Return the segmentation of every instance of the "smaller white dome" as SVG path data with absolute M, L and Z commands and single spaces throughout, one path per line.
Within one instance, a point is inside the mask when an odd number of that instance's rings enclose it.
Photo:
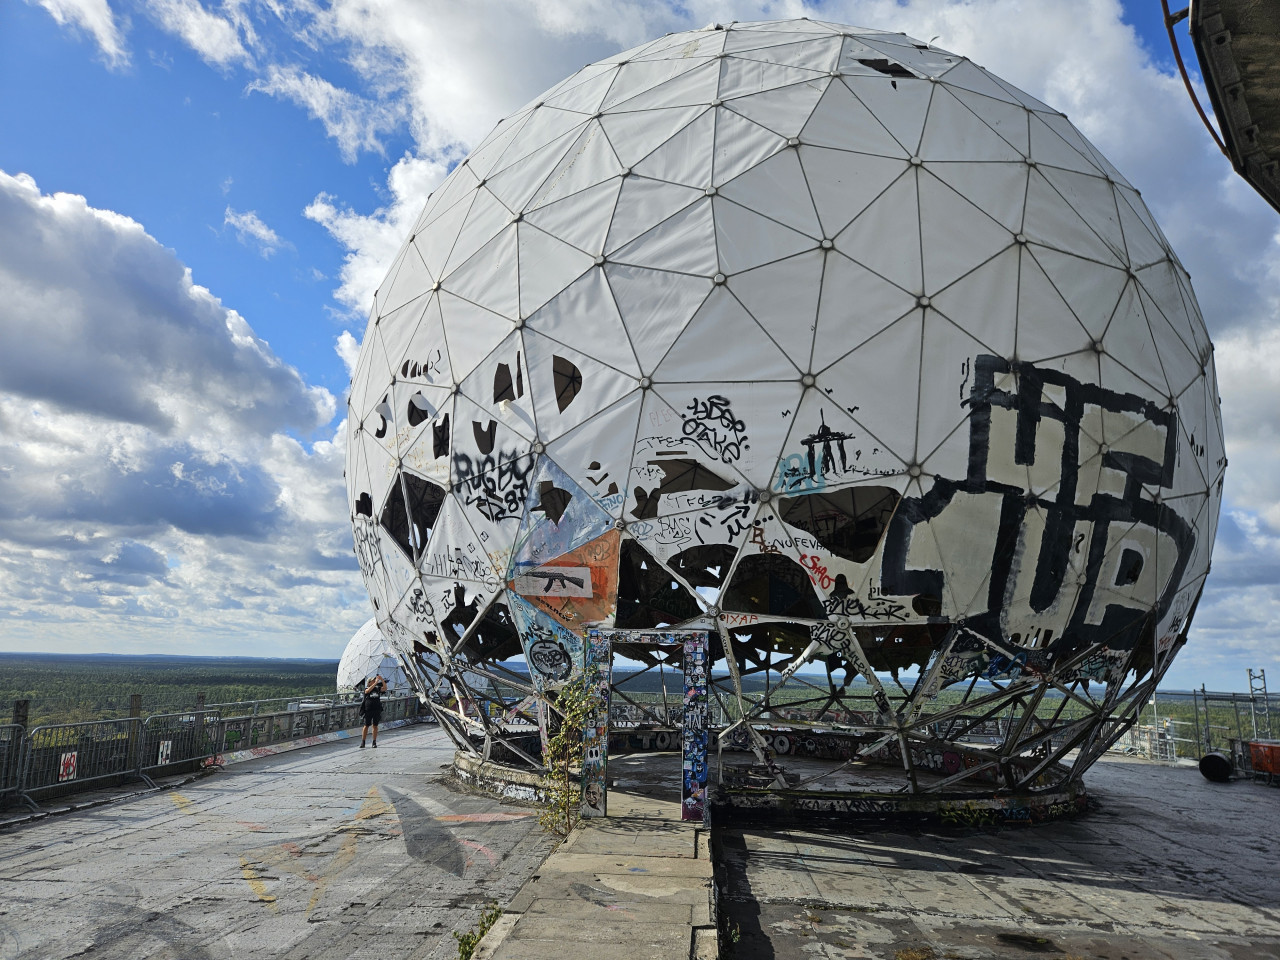
M 337 672 L 336 688 L 339 693 L 351 692 L 359 685 L 361 690 L 369 678 L 380 673 L 386 680 L 390 694 L 406 695 L 411 693 L 410 684 L 389 642 L 380 631 L 374 618 L 370 618 L 351 638 L 340 660 Z

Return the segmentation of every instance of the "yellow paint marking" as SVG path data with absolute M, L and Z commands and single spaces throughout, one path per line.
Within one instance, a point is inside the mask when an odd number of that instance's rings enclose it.
M 279 908 L 276 902 L 276 898 L 268 893 L 266 886 L 246 857 L 241 856 L 242 875 L 249 885 L 251 890 L 259 901 L 267 903 L 273 913 L 279 913 Z
M 195 802 L 188 798 L 176 792 L 171 792 L 169 797 L 177 809 L 184 813 L 190 814 L 194 813 Z
M 497 812 L 499 813 L 480 813 L 444 815 L 435 817 L 436 821 L 446 823 L 492 823 L 526 819 L 532 817 L 532 813 L 522 814 Z
M 322 874 L 318 876 L 312 875 L 308 877 L 315 885 L 307 910 L 308 917 L 318 904 L 330 880 L 349 866 L 356 856 L 357 835 L 349 832 L 344 838 L 339 850 L 326 865 Z
M 359 810 L 355 815 L 353 819 L 357 821 L 363 820 L 394 812 L 392 807 L 381 796 L 376 786 L 369 789 L 364 802 Z

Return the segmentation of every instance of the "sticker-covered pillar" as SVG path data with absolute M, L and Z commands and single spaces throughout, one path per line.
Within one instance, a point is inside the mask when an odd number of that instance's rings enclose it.
M 602 817 L 607 815 L 607 766 L 611 677 L 611 643 L 608 634 L 592 629 L 588 634 L 584 646 L 584 685 L 591 704 L 584 721 L 583 742 L 584 752 L 582 768 L 582 817 Z
M 682 755 L 682 795 L 681 820 L 703 822 L 706 818 L 706 792 L 708 777 L 708 728 L 709 724 L 708 693 L 708 635 L 704 632 L 685 635 L 683 645 L 684 689 Z

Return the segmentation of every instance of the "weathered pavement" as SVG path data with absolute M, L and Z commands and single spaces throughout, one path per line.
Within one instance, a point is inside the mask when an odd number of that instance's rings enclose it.
M 728 884 L 720 907 L 737 942 L 731 949 L 734 960 L 778 958 L 983 958 L 1072 957 L 1093 960 L 1274 960 L 1280 956 L 1280 790 L 1242 781 L 1220 786 L 1205 781 L 1194 767 L 1104 760 L 1085 777 L 1098 808 L 1080 819 L 1028 828 L 942 832 L 880 832 L 842 836 L 806 831 L 725 830 L 719 837 Z
M 453 791 L 438 780 L 454 749 L 437 727 L 420 726 L 384 732 L 376 751 L 349 740 L 239 764 L 182 787 L 0 831 L 0 958 L 177 958 L 197 960 L 237 957 L 330 958 L 455 957 L 458 949 L 451 932 L 472 929 L 487 901 L 507 902 L 540 864 L 551 846 L 531 810 Z
M 562 960 L 579 957 L 606 960 L 712 960 L 717 957 L 709 835 L 699 826 L 680 822 L 679 777 L 681 760 L 676 754 L 610 759 L 610 771 L 621 789 L 609 792 L 609 818 L 585 821 L 542 865 L 480 945 L 473 960 Z

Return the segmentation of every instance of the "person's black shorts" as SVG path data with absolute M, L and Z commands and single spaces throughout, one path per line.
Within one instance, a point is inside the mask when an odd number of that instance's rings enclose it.
M 363 712 L 365 717 L 366 725 L 379 725 L 382 713 L 382 704 L 380 700 L 366 703 L 363 708 Z

